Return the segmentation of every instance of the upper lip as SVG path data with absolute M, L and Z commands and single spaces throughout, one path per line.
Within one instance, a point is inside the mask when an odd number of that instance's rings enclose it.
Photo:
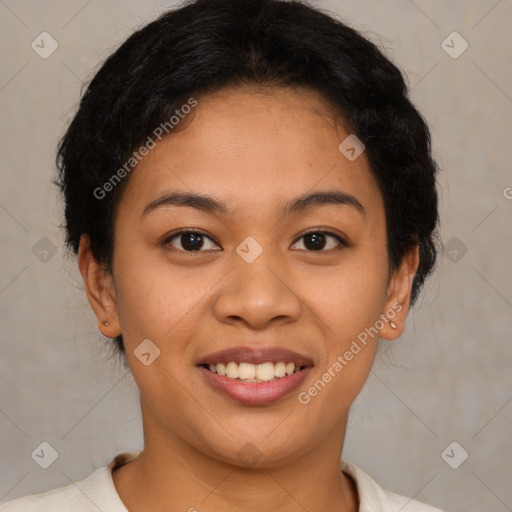
M 199 361 L 198 365 L 224 363 L 229 363 L 230 361 L 241 362 L 245 362 L 253 364 L 261 364 L 267 362 L 292 362 L 297 366 L 313 366 L 312 360 L 306 356 L 300 354 L 296 352 L 280 347 L 265 347 L 254 348 L 241 346 L 226 349 L 209 354 L 205 356 Z

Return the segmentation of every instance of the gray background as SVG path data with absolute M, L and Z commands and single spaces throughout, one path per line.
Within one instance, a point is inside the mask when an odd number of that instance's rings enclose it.
M 512 385 L 511 359 L 512 297 L 512 199 L 511 149 L 512 113 L 512 1 L 331 0 L 316 2 L 370 35 L 407 74 L 413 98 L 431 125 L 435 153 L 443 170 L 440 178 L 442 235 L 446 248 L 436 272 L 409 318 L 406 332 L 397 342 L 385 344 L 368 383 L 353 408 L 344 455 L 372 475 L 383 486 L 450 511 L 512 511 L 511 461 Z M 74 259 L 65 256 L 60 228 L 62 205 L 53 184 L 55 147 L 76 107 L 82 83 L 130 32 L 174 4 L 170 2 L 133 0 L 39 0 L 0 0 L 0 106 L 2 114 L 0 145 L 2 184 L 0 195 L 1 255 L 0 280 L 1 334 L 0 441 L 0 502 L 78 481 L 109 461 L 118 451 L 142 448 L 142 433 L 136 388 L 130 375 L 110 355 L 108 342 L 99 335 L 85 298 Z M 35 463 L 30 454 L 44 440 L 58 450 L 59 458 L 46 471 Z M 48 31 L 60 46 L 48 59 L 42 59 L 30 46 L 42 31 Z M 455 60 L 440 45 L 455 30 L 469 43 L 469 48 Z M 469 459 L 453 470 L 440 455 L 453 440 L 460 444 L 444 458 L 456 466 L 466 450 Z M 447 40 L 457 51 L 461 44 Z

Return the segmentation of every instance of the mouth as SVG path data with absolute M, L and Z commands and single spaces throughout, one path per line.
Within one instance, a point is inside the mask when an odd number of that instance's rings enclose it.
M 280 348 L 252 349 L 245 347 L 239 347 L 218 352 L 205 357 L 196 365 L 214 389 L 221 392 L 233 400 L 246 405 L 265 405 L 279 401 L 294 391 L 300 384 L 313 366 L 311 359 L 295 352 Z
M 211 372 L 229 379 L 241 382 L 247 382 L 258 383 L 271 382 L 277 379 L 280 379 L 303 370 L 307 366 L 297 366 L 292 362 L 286 362 L 282 361 L 276 362 L 267 361 L 259 364 L 255 364 L 248 362 L 243 362 L 231 361 L 227 363 L 206 364 L 200 365 Z

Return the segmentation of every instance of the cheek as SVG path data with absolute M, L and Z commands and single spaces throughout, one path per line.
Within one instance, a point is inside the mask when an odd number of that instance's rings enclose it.
M 383 256 L 383 247 L 377 242 L 373 242 L 367 249 L 348 252 L 342 265 L 317 270 L 308 277 L 301 292 L 307 305 L 312 308 L 320 320 L 319 324 L 324 333 L 324 350 L 318 351 L 320 358 L 317 379 L 321 380 L 316 387 L 305 391 L 310 398 L 321 391 L 324 397 L 317 401 L 317 407 L 321 408 L 331 400 L 342 408 L 348 406 L 362 388 L 372 366 L 378 346 L 378 330 L 374 329 L 384 308 L 387 289 L 387 257 Z M 326 410 L 322 414 L 333 414 Z M 323 391 L 323 383 L 327 389 Z
M 385 304 L 387 288 L 387 258 L 376 255 L 383 252 L 357 250 L 347 253 L 346 257 L 341 264 L 336 266 L 313 269 L 295 276 L 294 283 L 302 283 L 301 290 L 301 297 L 305 303 L 315 307 L 327 325 L 333 329 L 331 333 L 334 337 L 344 339 L 349 335 L 354 336 L 362 329 L 375 322 L 379 316 Z
M 307 292 L 311 307 L 315 307 L 316 316 L 322 321 L 318 323 L 324 331 L 324 346 L 317 352 L 319 359 L 314 378 L 308 385 L 300 390 L 297 399 L 313 417 L 323 417 L 328 425 L 342 417 L 363 387 L 371 370 L 377 351 L 379 338 L 375 326 L 384 305 L 384 293 L 386 281 L 380 265 L 375 266 L 372 271 L 359 259 L 359 264 L 330 273 L 330 277 L 325 279 L 323 290 L 313 287 Z
M 167 347 L 172 339 L 173 353 L 180 350 L 180 339 L 185 340 L 206 305 L 204 299 L 219 279 L 216 271 L 206 267 L 180 267 L 170 264 L 162 253 L 157 250 L 140 250 L 134 249 L 114 261 L 118 312 L 126 345 L 137 343 L 146 338 L 152 339 L 160 348 Z
M 119 240 L 117 255 L 114 262 L 117 307 L 125 341 L 127 343 L 146 338 L 155 339 L 160 336 L 164 329 L 171 329 L 174 318 L 180 314 L 180 309 L 185 307 L 186 300 L 178 283 L 171 281 L 164 268 L 156 264 L 150 253 L 138 250 L 133 244 L 130 251 L 123 251 L 122 240 Z

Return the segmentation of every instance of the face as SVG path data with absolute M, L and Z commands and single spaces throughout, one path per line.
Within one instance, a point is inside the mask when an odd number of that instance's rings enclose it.
M 140 391 L 146 440 L 186 445 L 219 460 L 241 465 L 245 454 L 259 459 L 259 465 L 280 465 L 335 439 L 343 438 L 349 408 L 367 378 L 376 353 L 378 337 L 394 338 L 400 334 L 408 305 L 410 286 L 417 261 L 390 275 L 388 267 L 385 214 L 382 197 L 364 154 L 351 161 L 337 148 L 350 133 L 332 116 L 332 108 L 314 91 L 281 89 L 267 93 L 227 89 L 199 100 L 189 126 L 157 144 L 132 173 L 120 203 L 115 225 L 113 272 L 101 278 L 86 278 L 86 287 L 103 333 L 112 337 L 122 332 L 130 367 Z M 82 273 L 87 266 L 100 272 L 83 243 L 79 259 Z M 238 375 L 258 382 L 236 380 Z M 226 364 L 228 376 L 221 375 Z M 392 329 L 390 319 L 399 327 Z

